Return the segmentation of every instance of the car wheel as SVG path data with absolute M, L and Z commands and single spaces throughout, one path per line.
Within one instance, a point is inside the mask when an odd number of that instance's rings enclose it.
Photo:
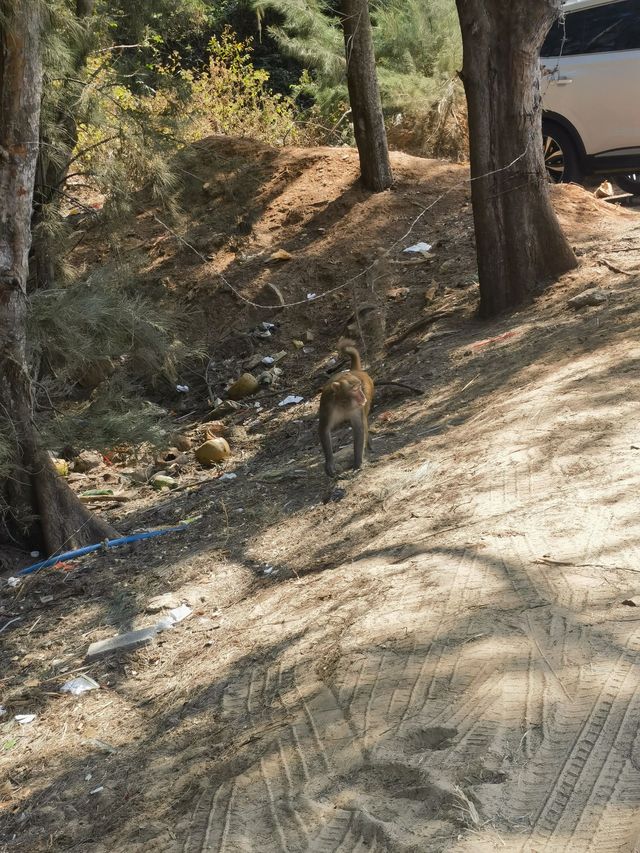
M 624 192 L 633 194 L 634 195 L 640 195 L 640 172 L 637 172 L 626 175 L 619 175 L 613 176 L 613 179 Z
M 575 145 L 569 134 L 562 128 L 554 124 L 543 122 L 543 146 L 545 165 L 551 181 L 555 183 L 564 182 L 579 182 L 583 177 Z

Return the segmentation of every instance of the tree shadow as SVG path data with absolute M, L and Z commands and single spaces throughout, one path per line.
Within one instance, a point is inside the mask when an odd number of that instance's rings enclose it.
M 523 844 L 532 826 L 555 832 L 560 845 L 576 844 L 572 828 L 547 813 L 561 799 L 543 768 L 561 758 L 582 779 L 571 760 L 588 714 L 565 723 L 575 741 L 545 741 L 543 708 L 600 708 L 603 671 L 621 672 L 636 652 L 631 618 L 611 610 L 636 582 L 622 572 L 637 555 L 640 518 L 625 498 L 636 479 L 617 481 L 618 468 L 604 469 L 599 451 L 612 440 L 614 462 L 623 453 L 629 425 L 613 419 L 630 407 L 638 360 L 634 348 L 637 276 L 616 280 L 610 304 L 576 315 L 553 289 L 535 307 L 485 325 L 471 318 L 476 295 L 463 298 L 463 312 L 389 353 L 385 369 L 411 383 L 433 372 L 423 398 L 389 398 L 373 411 L 377 455 L 361 474 L 340 479 L 344 500 L 323 504 L 331 489 L 319 463 L 313 404 L 278 416 L 261 446 L 246 453 L 232 482 L 211 481 L 117 518 L 122 532 L 201 515 L 184 533 L 90 558 L 69 574 L 47 571 L 1 602 L 6 618 L 18 613 L 23 621 L 4 632 L 0 671 L 12 711 L 34 709 L 61 739 L 57 751 L 24 728 L 19 735 L 28 741 L 9 777 L 20 798 L 1 817 L 8 850 L 107 849 L 126 838 L 129 850 L 272 849 L 306 850 L 302 822 L 312 840 L 324 832 L 380 844 L 381 849 L 400 850 L 407 839 L 390 835 L 395 820 L 404 820 L 424 849 L 444 849 L 468 829 Z M 56 697 L 53 687 L 83 664 L 84 646 L 94 637 L 139 626 L 151 597 L 165 591 L 189 598 L 195 627 L 179 626 L 151 650 L 100 664 L 91 670 L 119 704 L 116 752 L 101 757 L 94 746 L 69 743 L 54 721 L 102 709 L 95 694 L 77 700 Z M 632 689 L 611 699 L 605 739 L 631 756 L 619 770 L 629 793 L 618 800 L 625 837 L 637 805 L 636 745 L 627 730 L 638 714 Z M 148 670 L 167 657 L 176 676 L 167 696 L 147 683 L 139 694 L 138 668 Z M 523 802 L 517 786 L 529 763 L 545 778 L 532 802 Z M 462 599 L 454 598 L 448 581 L 467 558 L 474 562 Z M 524 682 L 535 684 L 535 701 L 523 713 L 507 712 Z M 588 570 L 594 574 L 593 586 L 580 600 L 571 588 L 572 573 Z M 574 531 L 555 528 L 552 509 L 572 506 Z M 454 792 L 458 784 L 492 825 L 476 828 L 470 808 Z M 517 538 L 524 514 L 542 519 L 542 530 Z M 307 367 L 295 373 L 307 398 L 315 389 Z M 587 523 L 608 530 L 596 543 L 584 534 Z M 92 737 L 105 741 L 98 716 L 91 721 Z M 494 788 L 510 806 L 501 814 L 491 794 Z M 529 417 L 523 421 L 519 403 L 530 398 Z M 308 734 L 304 751 L 295 743 L 303 728 Z M 358 204 L 358 190 L 350 189 L 345 203 Z M 500 442 L 511 434 L 510 454 L 503 453 Z M 559 679 L 560 664 L 566 665 L 571 681 Z M 567 795 L 582 801 L 577 781 Z M 212 625 L 218 608 L 228 622 Z M 513 331 L 503 342 L 480 342 Z M 281 479 L 265 480 L 263 472 L 275 470 Z M 48 688 L 23 685 L 28 676 Z M 127 728 L 127 713 L 143 724 Z M 585 660 L 584 634 L 594 659 Z M 607 787 L 597 769 L 598 790 Z M 240 262 L 229 274 L 244 275 Z M 382 619 L 393 614 L 386 634 Z

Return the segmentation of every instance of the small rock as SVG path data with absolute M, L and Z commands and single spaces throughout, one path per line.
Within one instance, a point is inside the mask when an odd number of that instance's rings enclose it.
M 179 451 L 184 452 L 189 451 L 192 447 L 192 439 L 188 436 L 183 434 L 179 434 L 174 437 L 174 442 L 175 446 Z
M 599 288 L 593 287 L 569 299 L 566 304 L 575 309 L 579 309 L 586 306 L 593 306 L 601 304 L 607 301 L 609 294 Z
M 154 465 L 146 465 L 135 469 L 124 469 L 120 472 L 125 476 L 129 477 L 134 482 L 140 484 L 146 484 L 154 474 Z
M 81 741 L 82 745 L 91 747 L 104 754 L 113 754 L 117 751 L 115 747 L 106 742 L 96 738 L 91 738 Z
M 295 349 L 299 350 L 304 348 L 304 342 L 301 340 L 297 339 L 293 339 L 292 341 L 292 345 L 293 345 Z
M 270 255 L 269 260 L 272 261 L 287 261 L 292 259 L 293 255 L 287 251 L 282 249 L 278 249 Z
M 246 428 L 239 424 L 231 424 L 227 432 L 228 439 L 235 445 L 249 442 L 250 438 Z
M 440 266 L 440 271 L 443 272 L 452 271 L 450 270 L 457 269 L 460 265 L 460 260 L 457 258 L 449 258 L 443 262 Z
M 315 340 L 315 336 L 313 332 L 311 330 L 307 330 L 304 335 L 304 340 L 309 343 L 314 341 Z
M 243 365 L 247 370 L 251 370 L 255 368 L 263 362 L 263 356 L 259 354 L 256 354 L 243 363 Z
M 226 440 L 221 437 L 216 437 L 204 442 L 195 452 L 195 456 L 198 462 L 205 465 L 208 465 L 224 461 L 231 455 L 231 450 Z
M 386 294 L 387 298 L 396 301 L 401 301 L 407 298 L 411 290 L 407 287 L 395 287 L 387 290 Z
M 621 602 L 623 606 L 624 605 L 632 607 L 636 607 L 640 606 L 640 597 L 633 597 L 624 600 Z
M 438 288 L 437 284 L 433 284 L 425 290 L 424 297 L 427 304 L 431 303 L 436 297 L 438 293 Z
M 229 399 L 222 402 L 212 410 L 211 415 L 215 418 L 219 418 L 236 411 L 240 408 L 238 403 L 230 399 Z
M 231 385 L 227 392 L 227 397 L 231 400 L 238 400 L 255 393 L 259 386 L 257 379 L 251 373 L 245 373 Z
M 156 596 L 149 600 L 144 609 L 148 613 L 156 613 L 166 609 L 170 610 L 178 607 L 183 603 L 182 598 L 171 592 Z
M 87 472 L 96 468 L 103 464 L 103 456 L 99 451 L 84 450 L 73 460 L 73 470 L 79 472 Z
M 323 498 L 323 503 L 326 504 L 330 502 L 338 502 L 342 500 L 347 494 L 345 489 L 341 488 L 334 488 L 328 495 Z

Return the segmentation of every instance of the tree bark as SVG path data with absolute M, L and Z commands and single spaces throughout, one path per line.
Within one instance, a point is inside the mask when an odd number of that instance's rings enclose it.
M 33 419 L 32 390 L 26 355 L 26 332 L 28 255 L 31 242 L 30 225 L 39 137 L 40 106 L 42 85 L 41 44 L 41 4 L 28 0 L 12 0 L 12 3 L 0 2 L 0 191 L 0 434 L 11 448 L 13 469 L 1 485 L 0 519 L 4 526 L 4 538 L 51 553 L 59 549 L 97 541 L 114 532 L 106 523 L 90 514 L 55 471 L 48 455 L 40 446 Z
M 347 70 L 347 81 L 355 135 L 359 156 L 362 181 L 365 187 L 375 192 L 383 191 L 392 185 L 393 179 L 389 158 L 388 147 L 376 71 L 371 22 L 369 13 L 368 0 L 342 0 L 340 16 L 344 35 Z
M 480 315 L 488 318 L 520 304 L 532 296 L 542 284 L 577 266 L 577 260 L 559 225 L 549 198 L 549 183 L 544 164 L 541 138 L 540 47 L 558 12 L 558 0 L 456 0 L 463 39 L 463 79 L 468 107 L 473 207 L 481 300 Z

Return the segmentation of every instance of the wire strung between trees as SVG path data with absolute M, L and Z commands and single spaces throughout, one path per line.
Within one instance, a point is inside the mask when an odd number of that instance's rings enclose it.
M 441 201 L 457 190 L 468 184 L 508 170 L 526 156 L 532 141 L 530 137 L 524 150 L 507 165 L 490 171 L 478 176 L 463 179 L 422 209 L 418 215 L 413 219 L 405 233 L 395 241 L 391 245 L 384 254 L 388 256 L 396 247 L 410 236 L 417 225 L 426 214 Z M 340 284 L 310 298 L 286 303 L 279 303 L 275 305 L 263 305 L 255 302 L 242 295 L 222 274 L 218 274 L 219 279 L 243 302 L 253 307 L 265 310 L 291 308 L 317 301 L 326 297 L 344 288 L 363 277 L 376 266 L 380 259 L 376 259 L 363 270 Z M 155 214 L 152 218 L 177 240 L 188 248 L 206 264 L 208 260 L 202 253 Z M 91 519 L 86 519 L 75 532 L 68 537 L 62 547 L 68 543 Z M 58 552 L 63 549 L 59 547 Z
M 268 305 L 257 303 L 247 298 L 234 287 L 222 273 L 218 273 L 219 279 L 243 302 L 253 307 L 265 310 L 271 310 L 292 308 L 318 301 L 352 284 L 364 276 L 374 268 L 379 261 L 379 257 L 361 271 L 338 285 L 320 293 L 307 298 L 290 302 L 280 302 L 276 304 Z M 388 256 L 397 246 L 408 238 L 422 218 L 441 201 L 463 186 L 508 170 L 527 155 L 532 139 L 530 138 L 524 150 L 508 164 L 478 176 L 463 179 L 422 209 L 410 224 L 406 232 L 391 244 L 382 257 Z M 205 263 L 209 261 L 203 254 L 156 215 L 152 217 L 174 237 L 187 247 Z

